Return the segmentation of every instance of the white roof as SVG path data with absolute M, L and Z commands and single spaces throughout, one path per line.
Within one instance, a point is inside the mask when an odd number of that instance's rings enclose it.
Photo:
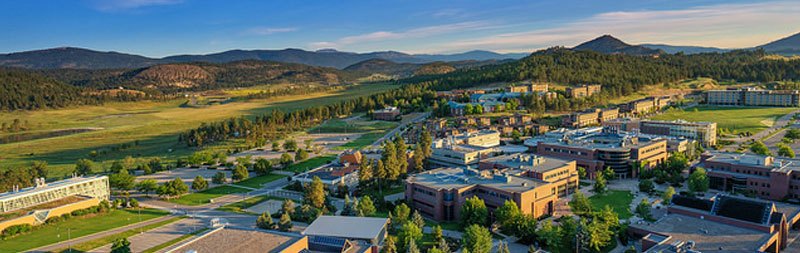
M 303 231 L 302 235 L 313 236 L 323 236 L 343 238 L 371 240 L 377 238 L 390 220 L 386 218 L 356 217 L 344 216 L 320 216 Z

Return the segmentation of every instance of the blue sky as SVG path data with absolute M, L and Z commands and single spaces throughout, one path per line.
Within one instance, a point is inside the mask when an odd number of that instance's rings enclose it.
M 216 52 L 232 49 L 264 49 L 297 48 L 312 50 L 327 48 L 360 52 L 392 50 L 414 53 L 450 53 L 479 49 L 503 52 L 526 52 L 557 45 L 571 46 L 604 34 L 611 34 L 631 43 L 665 43 L 677 45 L 697 45 L 733 48 L 759 45 L 800 31 L 800 1 L 641 0 L 587 1 L 570 0 L 508 1 L 495 0 L 487 1 L 411 1 L 261 0 L 218 1 L 206 0 L 31 0 L 19 1 L 7 0 L 0 3 L 0 52 L 11 52 L 65 46 L 81 47 L 107 51 L 119 51 L 158 57 L 175 54 L 192 54 Z

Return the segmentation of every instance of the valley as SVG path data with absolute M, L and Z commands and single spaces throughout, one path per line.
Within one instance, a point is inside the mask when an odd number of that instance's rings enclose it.
M 289 111 L 338 102 L 350 98 L 368 95 L 388 90 L 395 86 L 387 84 L 366 84 L 353 86 L 341 91 L 302 95 L 291 95 L 262 100 L 248 100 L 197 108 L 184 108 L 180 106 L 187 100 L 179 99 L 164 101 L 118 102 L 95 106 L 85 106 L 48 110 L 6 112 L 0 113 L 0 118 L 3 122 L 18 119 L 30 126 L 30 130 L 13 134 L 24 134 L 28 132 L 47 131 L 66 128 L 101 128 L 97 130 L 69 135 L 36 139 L 4 144 L 0 144 L 0 167 L 17 166 L 26 166 L 33 161 L 47 161 L 52 169 L 50 176 L 60 177 L 73 167 L 76 159 L 85 158 L 92 151 L 98 151 L 98 161 L 120 159 L 130 155 L 139 158 L 159 157 L 168 161 L 191 154 L 194 150 L 186 147 L 185 143 L 179 143 L 177 137 L 179 133 L 197 127 L 201 124 L 239 116 L 255 116 L 277 109 Z M 111 163 L 103 163 L 100 167 L 107 168 Z M 4 133 L 1 137 L 10 134 Z

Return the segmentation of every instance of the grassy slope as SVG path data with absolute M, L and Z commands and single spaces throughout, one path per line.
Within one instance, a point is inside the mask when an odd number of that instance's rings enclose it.
M 26 250 L 51 244 L 67 240 L 67 228 L 71 228 L 71 237 L 75 238 L 139 222 L 138 212 L 133 210 L 116 210 L 110 213 L 87 218 L 74 218 L 60 223 L 49 225 L 44 225 L 25 235 L 19 236 L 6 240 L 0 240 L 0 252 L 21 252 Z M 141 221 L 149 220 L 169 214 L 167 212 L 158 210 L 147 209 L 141 212 Z
M 300 173 L 307 171 L 311 169 L 316 168 L 328 163 L 336 158 L 336 155 L 324 155 L 305 160 L 288 166 L 285 170 Z
M 257 176 L 249 178 L 240 182 L 234 183 L 237 185 L 254 188 L 259 188 L 264 184 L 281 179 L 283 179 L 287 177 L 288 176 L 277 174 L 268 174 L 261 176 Z
M 662 114 L 652 117 L 653 119 L 662 120 L 668 120 L 683 119 L 689 121 L 709 121 L 718 123 L 718 128 L 724 128 L 739 132 L 749 131 L 754 133 L 767 128 L 773 124 L 774 120 L 797 109 L 798 108 L 776 107 L 732 107 L 712 106 L 702 105 L 695 108 L 691 108 L 683 110 L 670 110 Z
M 51 177 L 64 175 L 77 159 L 86 157 L 91 150 L 107 150 L 121 144 L 139 142 L 138 146 L 117 152 L 110 152 L 99 155 L 98 160 L 119 159 L 129 155 L 144 157 L 153 157 L 158 156 L 168 160 L 187 155 L 194 151 L 177 142 L 177 135 L 181 132 L 194 128 L 205 122 L 212 122 L 241 115 L 254 116 L 276 109 L 290 111 L 318 105 L 328 104 L 367 94 L 372 94 L 394 88 L 390 85 L 376 84 L 351 87 L 346 91 L 297 96 L 288 96 L 263 100 L 254 100 L 200 108 L 180 108 L 181 100 L 158 102 L 112 103 L 101 106 L 86 106 L 56 110 L 26 111 L 0 113 L 0 118 L 4 122 L 19 119 L 23 122 L 27 121 L 32 131 L 86 127 L 102 127 L 102 130 L 66 136 L 0 145 L 0 167 L 19 165 L 26 165 L 35 160 L 45 160 L 53 167 Z

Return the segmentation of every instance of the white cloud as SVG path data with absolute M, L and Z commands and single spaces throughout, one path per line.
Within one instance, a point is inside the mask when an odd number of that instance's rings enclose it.
M 298 30 L 296 29 L 298 28 L 290 27 L 275 28 L 271 27 L 256 27 L 250 29 L 246 31 L 247 34 L 258 35 L 269 35 L 279 33 L 293 32 Z
M 603 13 L 551 28 L 537 29 L 521 32 L 500 34 L 484 37 L 451 42 L 444 45 L 434 45 L 419 52 L 461 51 L 475 49 L 486 49 L 504 52 L 515 51 L 531 51 L 536 49 L 559 45 L 571 46 L 604 34 L 611 34 L 633 44 L 644 43 L 666 43 L 676 45 L 698 45 L 728 48 L 738 48 L 755 46 L 796 32 L 800 23 L 800 3 L 788 1 L 775 1 L 750 4 L 728 4 L 696 7 L 681 10 L 631 11 Z
M 183 2 L 183 0 L 94 0 L 93 3 L 93 7 L 101 11 L 108 11 L 127 10 L 150 6 L 171 5 L 178 4 Z
M 481 21 L 465 22 L 441 25 L 429 26 L 416 28 L 404 31 L 379 31 L 358 35 L 343 37 L 334 41 L 326 41 L 309 43 L 311 47 L 317 49 L 322 48 L 343 47 L 365 43 L 418 38 L 425 38 L 433 36 L 458 32 L 479 30 L 484 29 L 488 29 L 493 27 L 489 22 Z

